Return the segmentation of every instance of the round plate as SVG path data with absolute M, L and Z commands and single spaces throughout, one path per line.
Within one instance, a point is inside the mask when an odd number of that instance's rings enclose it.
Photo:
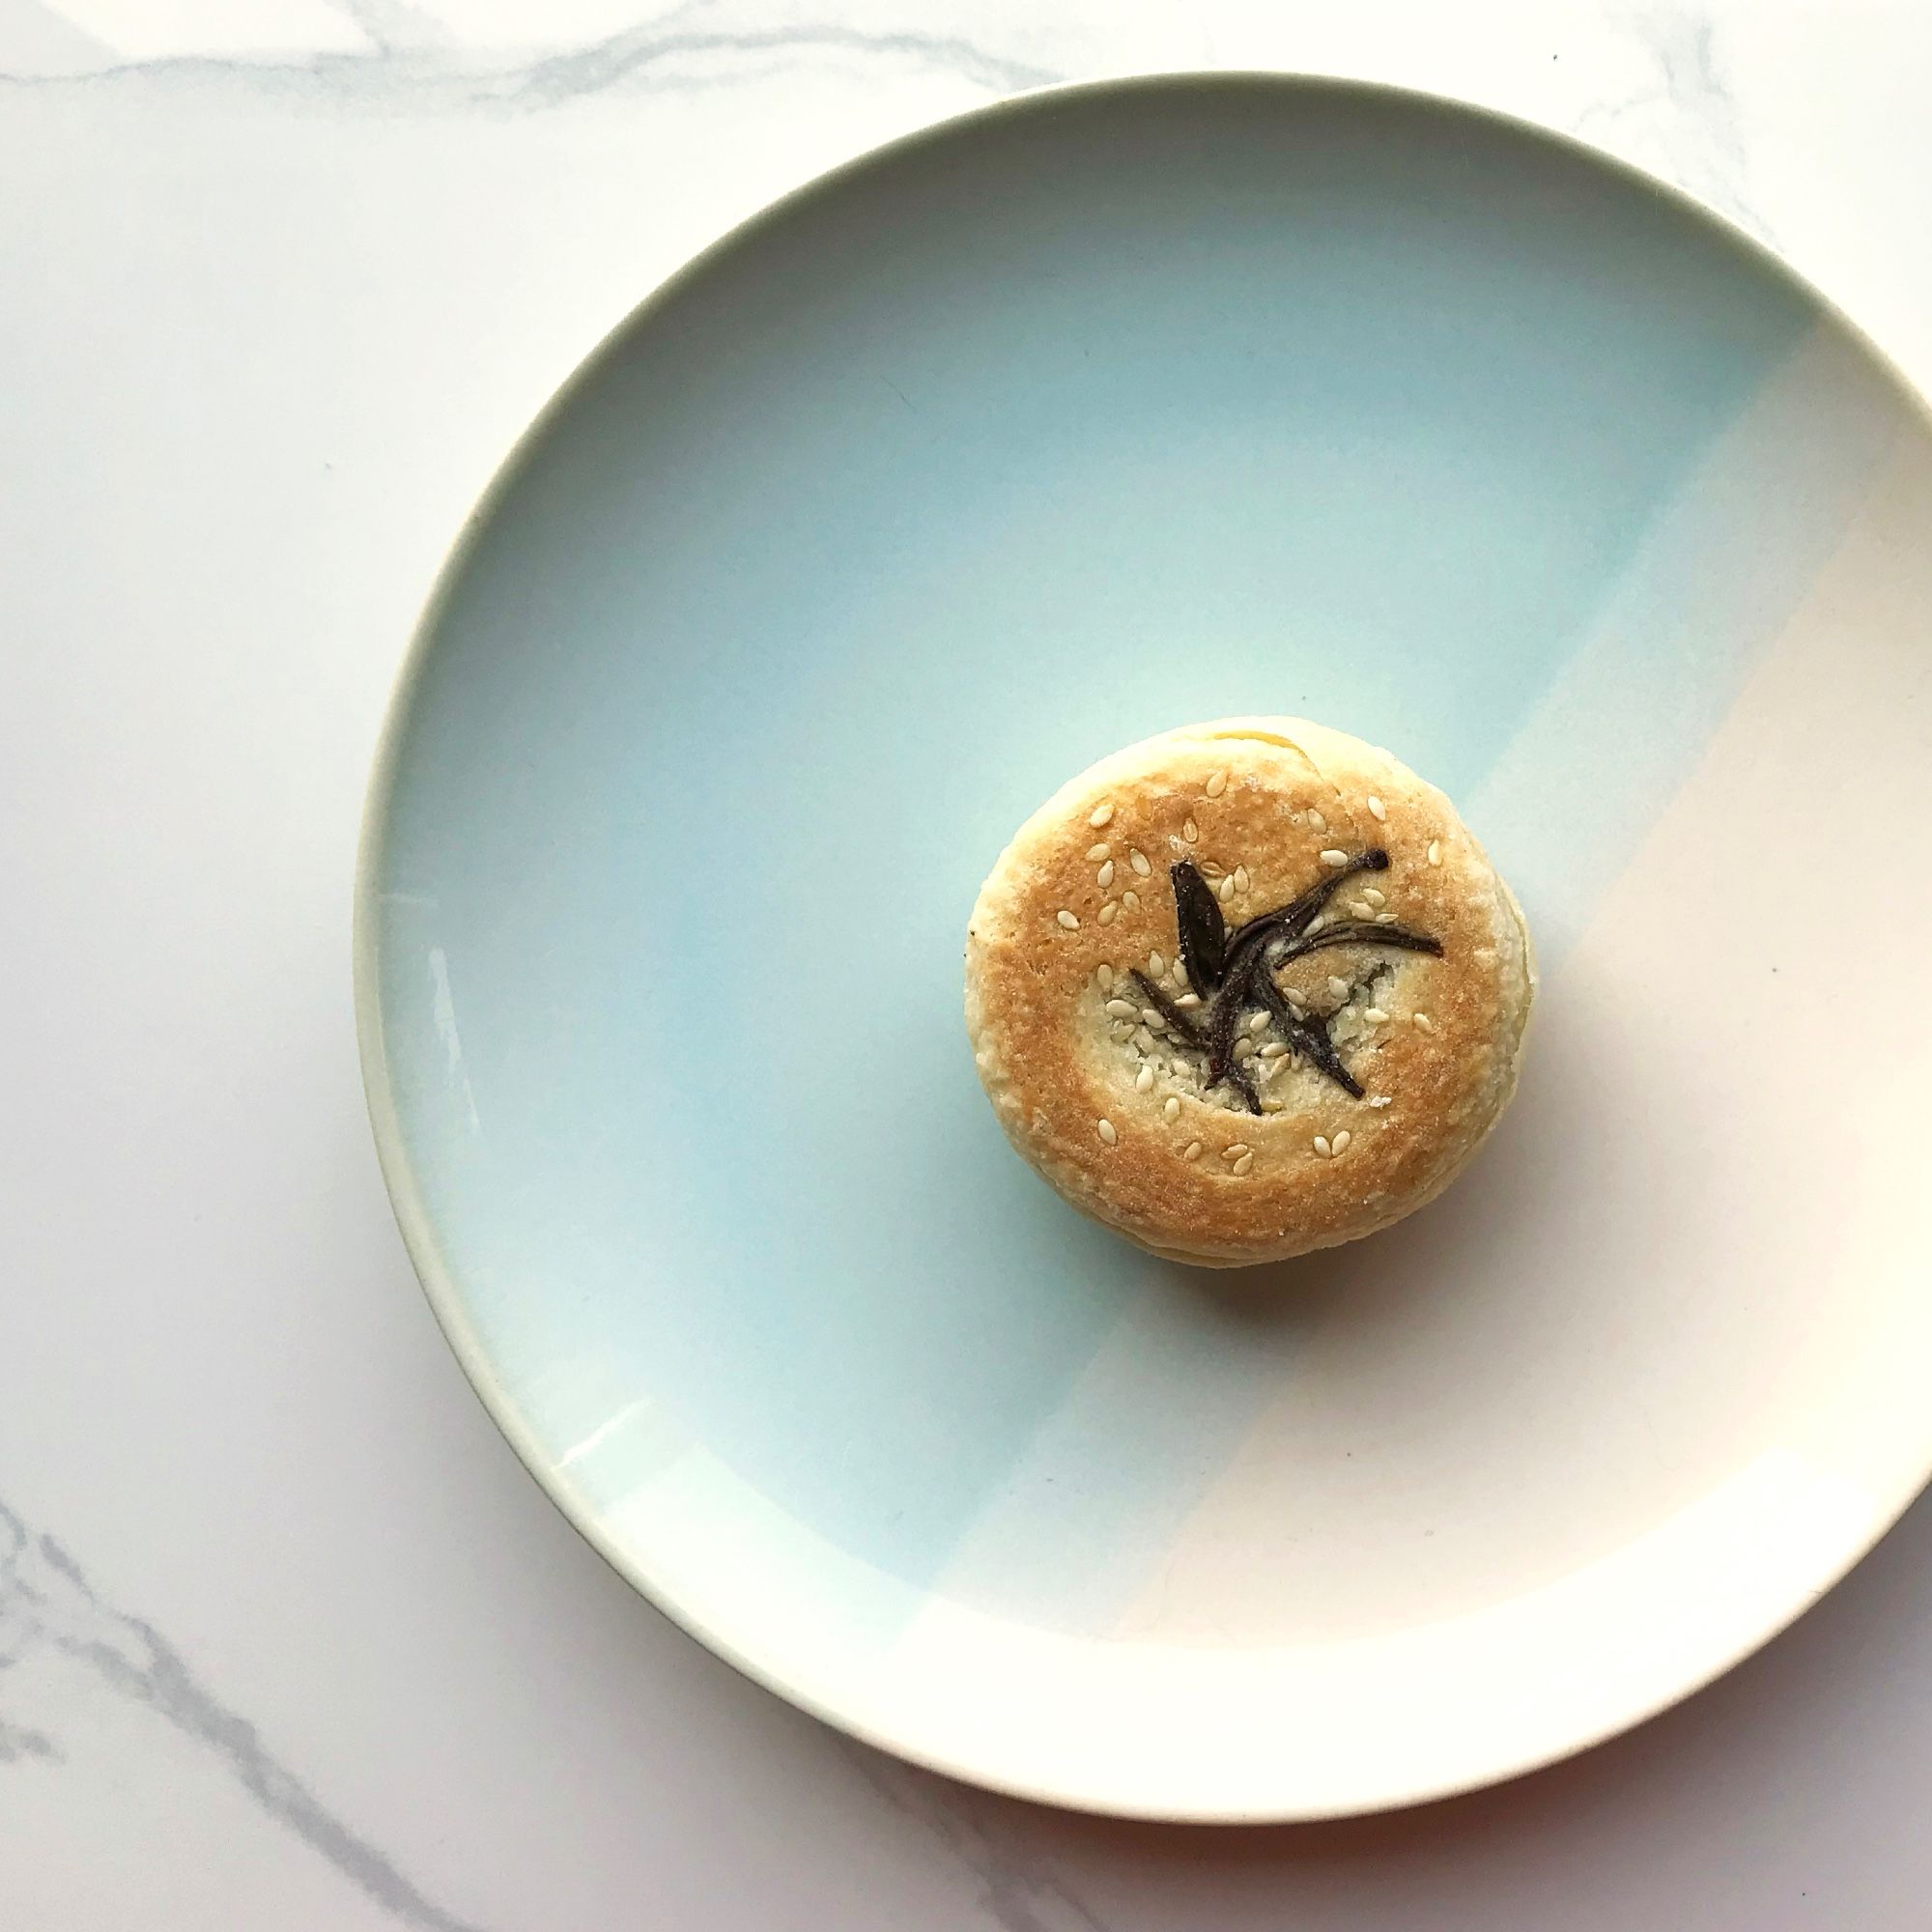
M 765 1683 L 859 1735 L 969 1779 L 1092 1808 L 1198 1820 L 1306 1818 L 1420 1800 L 1534 1766 L 1654 1712 L 1760 1644 L 1868 1548 L 1927 1475 L 1930 1009 L 1911 989 L 1931 934 L 1931 429 L 1904 384 L 1818 296 L 1707 213 L 1584 150 L 1464 108 L 1351 84 L 1202 75 L 1028 96 L 905 140 L 804 188 L 720 243 L 638 310 L 567 385 L 503 469 L 442 578 L 409 667 L 375 781 L 359 900 L 358 1002 L 377 1138 L 413 1258 L 464 1365 L 535 1474 L 607 1557 L 686 1628 Z M 1483 1160 L 1436 1207 L 1373 1242 L 1233 1279 L 1159 1264 L 1065 1209 L 1010 1153 L 977 1085 L 960 1017 L 962 929 L 979 882 L 1018 822 L 1065 777 L 1111 748 L 1184 721 L 1301 712 L 1387 744 L 1456 796 L 1528 907 L 1547 971 L 1524 1090 Z

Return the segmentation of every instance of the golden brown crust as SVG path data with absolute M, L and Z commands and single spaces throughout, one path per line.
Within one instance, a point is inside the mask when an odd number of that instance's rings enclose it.
M 1304 720 L 1262 717 L 1185 727 L 1118 752 L 1070 781 L 1022 827 L 983 886 L 968 929 L 966 1014 L 980 1078 L 1013 1145 L 1071 1203 L 1158 1254 L 1207 1265 L 1237 1265 L 1298 1254 L 1373 1233 L 1435 1197 L 1469 1158 L 1511 1096 L 1534 986 L 1533 960 L 1520 908 L 1446 798 L 1382 751 Z M 1268 1111 L 1256 1117 L 1227 1086 L 1205 1088 L 1199 1062 L 1137 1018 L 1147 1000 L 1128 976 L 1162 966 L 1161 991 L 1181 998 L 1171 863 L 1186 858 L 1215 881 L 1229 928 L 1282 906 L 1335 867 L 1321 856 L 1379 848 L 1389 855 L 1387 870 L 1350 877 L 1328 909 L 1337 922 L 1384 917 L 1441 941 L 1442 956 L 1366 946 L 1339 947 L 1290 962 L 1278 982 L 1320 1013 L 1341 1006 L 1334 1032 L 1342 1058 L 1365 1091 L 1357 1099 L 1303 1060 L 1252 1060 Z

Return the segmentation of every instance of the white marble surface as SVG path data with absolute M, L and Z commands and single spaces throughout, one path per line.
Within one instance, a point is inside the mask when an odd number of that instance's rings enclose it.
M 1117 1932 L 1919 1928 L 1932 1877 L 1920 1798 L 1932 1774 L 1932 1513 L 1922 1507 L 1799 1629 L 1718 1687 L 1629 1739 L 1516 1786 L 1381 1821 L 1243 1833 L 1131 1827 L 1053 1814 L 956 1788 L 850 1745 L 739 1680 L 640 1605 L 554 1514 L 480 1413 L 417 1296 L 380 1186 L 359 1099 L 347 981 L 349 884 L 362 778 L 392 668 L 440 551 L 505 444 L 556 380 L 641 290 L 722 226 L 806 173 L 919 122 L 1047 79 L 1174 65 L 1293 66 L 1440 87 L 1585 134 L 1686 185 L 1789 252 L 1922 382 L 1932 382 L 1931 132 L 1932 18 L 1919 0 L 1719 0 L 1719 5 L 1268 4 L 1268 0 L 701 0 L 653 11 L 620 0 L 0 0 L 0 1926 L 28 1931 L 668 1926 Z

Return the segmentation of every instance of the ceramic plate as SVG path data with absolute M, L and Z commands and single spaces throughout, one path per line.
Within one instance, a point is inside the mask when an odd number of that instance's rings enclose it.
M 714 247 L 623 323 L 525 438 L 468 529 L 422 623 L 375 780 L 359 901 L 359 1009 L 376 1132 L 409 1246 L 463 1363 L 532 1471 L 611 1563 L 681 1624 L 767 1685 L 865 1738 L 969 1779 L 1099 1810 L 1197 1819 L 1306 1818 L 1411 1802 L 1532 1767 L 1654 1713 L 1761 1643 L 1864 1552 L 1928 1474 L 1931 1009 L 1914 988 L 1932 935 L 1931 430 L 1904 384 L 1815 293 L 1704 212 L 1582 149 L 1450 104 L 1355 86 L 1255 76 L 1161 78 L 1025 97 L 897 143 L 800 190 Z M 1254 1275 L 1205 1276 L 1149 1259 L 1065 1209 L 1010 1153 L 977 1085 L 960 1017 L 962 931 L 978 885 L 1014 826 L 1065 778 L 1109 749 L 1187 720 L 1302 712 L 1386 744 L 1455 795 L 1526 904 L 1547 971 L 1521 1097 L 1477 1166 L 1435 1207 L 1373 1241 Z

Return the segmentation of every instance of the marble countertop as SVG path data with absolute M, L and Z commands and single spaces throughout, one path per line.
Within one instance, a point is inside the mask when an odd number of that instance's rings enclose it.
M 360 1098 L 349 997 L 349 888 L 365 764 L 412 613 L 477 489 L 539 401 L 638 295 L 723 227 L 805 175 L 921 122 L 1046 80 L 1172 66 L 1296 67 L 1447 90 L 1584 135 L 1687 186 L 1788 254 L 1918 380 L 1932 385 L 1932 254 L 1922 246 L 1932 16 L 1915 0 L 1718 0 L 1712 5 L 1185 0 L 699 0 L 651 11 L 626 0 L 0 0 L 0 553 L 7 575 L 0 687 L 0 1924 L 25 1932 L 672 1927 L 1098 1932 L 1917 1928 L 1932 1874 L 1918 1805 L 1932 1770 L 1932 1515 L 1922 1503 L 1854 1577 L 1766 1654 L 1639 1733 L 1520 1783 L 1398 1817 L 1259 1832 L 1149 1828 L 1062 1815 L 956 1787 L 847 1742 L 741 1680 L 640 1605 L 555 1515 L 481 1413 L 417 1294 L 379 1180 Z

